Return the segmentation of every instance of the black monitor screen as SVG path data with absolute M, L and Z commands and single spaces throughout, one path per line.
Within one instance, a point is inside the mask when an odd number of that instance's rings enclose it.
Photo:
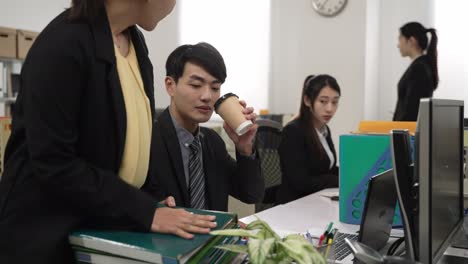
M 393 170 L 391 169 L 370 178 L 365 204 L 363 217 L 361 221 L 359 236 L 358 240 L 364 244 L 376 250 L 382 249 L 387 243 L 389 239 L 397 200 Z
M 423 263 L 436 263 L 453 240 L 454 235 L 463 222 L 463 139 L 463 101 L 436 99 L 423 99 L 420 104 L 416 135 L 415 172 L 419 181 L 419 232 L 418 236 L 419 244 L 419 261 Z
M 453 106 L 439 106 L 433 113 L 432 136 L 432 204 L 431 208 L 432 222 L 431 228 L 432 238 L 432 250 L 433 256 L 439 249 L 460 220 L 462 215 L 460 200 L 462 196 L 460 185 L 460 176 L 461 166 L 459 149 L 462 145 L 461 138 L 461 130 L 459 124 L 460 114 L 458 108 Z

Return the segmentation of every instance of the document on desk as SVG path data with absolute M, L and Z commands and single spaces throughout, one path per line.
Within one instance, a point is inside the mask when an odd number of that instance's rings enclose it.
M 291 230 L 279 229 L 273 228 L 274 232 L 279 236 L 282 238 L 283 238 L 288 235 L 293 234 L 298 234 L 298 232 L 292 231 Z

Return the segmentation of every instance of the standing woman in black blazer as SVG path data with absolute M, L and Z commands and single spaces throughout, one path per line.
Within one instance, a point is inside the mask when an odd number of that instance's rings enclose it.
M 149 174 L 153 174 L 156 165 L 151 150 L 154 113 L 153 70 L 142 34 L 135 25 L 150 31 L 172 10 L 176 0 L 72 0 L 72 7 L 55 18 L 41 33 L 30 50 L 22 68 L 20 90 L 13 115 L 12 133 L 6 149 L 4 173 L 0 182 L 0 263 L 61 263 L 74 263 L 72 252 L 68 242 L 68 234 L 76 228 L 86 227 L 108 229 L 114 228 L 147 232 L 172 233 L 190 239 L 193 233 L 208 233 L 210 227 L 214 227 L 213 217 L 193 215 L 184 210 L 169 208 L 156 209 L 157 201 L 139 189 Z
M 412 62 L 401 78 L 398 84 L 398 96 L 397 103 L 393 118 L 393 121 L 417 121 L 420 99 L 425 98 L 432 97 L 434 91 L 437 87 L 439 81 L 437 61 L 437 36 L 434 28 L 427 29 L 418 22 L 410 22 L 400 28 L 399 42 L 398 47 L 402 57 L 410 57 Z M 428 39 L 428 32 L 431 36 L 430 43 Z
M 299 116 L 283 128 L 282 135 L 282 140 L 279 149 L 280 159 L 282 174 L 282 183 L 277 193 L 277 203 L 286 203 L 324 189 L 338 186 L 338 168 L 336 165 L 336 154 L 330 130 L 327 124 L 333 117 L 338 107 L 341 92 L 338 83 L 332 76 L 326 75 L 310 75 L 305 79 L 303 89 Z

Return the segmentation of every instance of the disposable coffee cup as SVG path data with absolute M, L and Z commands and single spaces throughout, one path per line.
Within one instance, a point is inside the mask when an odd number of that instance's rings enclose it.
M 238 96 L 232 93 L 227 93 L 221 97 L 217 100 L 214 106 L 216 113 L 220 115 L 225 122 L 232 128 L 235 130 L 236 134 L 240 136 L 246 133 L 253 124 L 252 121 L 246 119 L 243 113 L 242 114 L 243 108 L 239 101 Z

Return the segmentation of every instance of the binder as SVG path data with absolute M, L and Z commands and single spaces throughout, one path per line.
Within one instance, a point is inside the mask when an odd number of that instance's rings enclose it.
M 91 263 L 100 264 L 149 264 L 145 261 L 141 261 L 123 257 L 117 255 L 107 254 L 102 252 L 85 249 L 75 248 L 75 255 L 76 263 L 79 264 Z
M 182 263 L 196 263 L 190 260 L 195 259 L 198 261 L 202 259 L 209 259 L 215 254 L 225 258 L 224 254 L 220 254 L 214 246 L 224 243 L 236 243 L 236 240 L 227 240 L 219 236 L 213 236 L 209 234 L 196 234 L 193 239 L 189 240 L 170 234 L 130 232 L 124 231 L 90 230 L 79 230 L 69 235 L 69 241 L 74 249 L 77 262 L 82 263 L 118 263 L 120 259 L 129 259 L 137 263 L 177 264 Z M 233 228 L 237 225 L 237 215 L 232 213 L 184 208 L 186 210 L 198 214 L 207 214 L 216 216 L 217 227 L 214 230 Z

